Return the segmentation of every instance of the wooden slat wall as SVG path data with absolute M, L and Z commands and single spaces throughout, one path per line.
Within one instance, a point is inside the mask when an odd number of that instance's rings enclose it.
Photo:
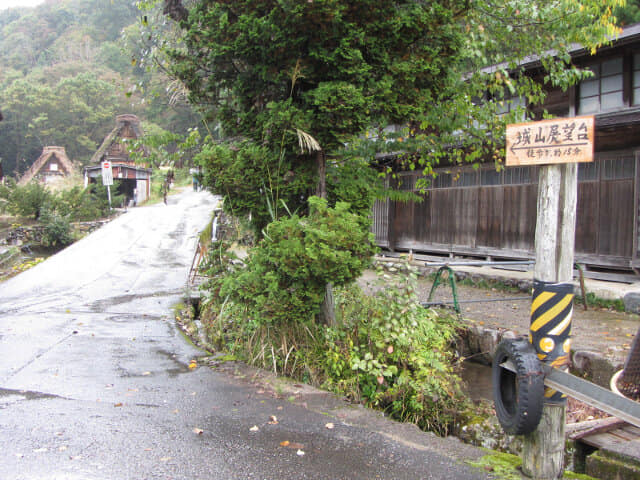
M 430 189 L 423 202 L 417 203 L 390 202 L 387 211 L 378 206 L 374 210 L 374 230 L 379 245 L 393 249 L 421 251 L 455 251 L 504 252 L 504 256 L 530 254 L 534 249 L 535 227 L 537 203 L 537 178 L 534 169 L 527 179 L 487 186 L 473 185 Z M 635 213 L 638 207 L 634 205 L 635 168 L 623 163 L 631 158 L 634 166 L 633 154 L 629 152 L 615 155 L 608 154 L 579 181 L 576 234 L 576 254 L 589 256 L 591 265 L 627 265 L 632 259 Z M 419 174 L 412 172 L 403 174 L 403 189 L 411 189 Z M 390 214 L 392 221 L 385 224 Z M 382 233 L 386 228 L 388 235 Z
M 504 187 L 504 202 L 505 208 L 503 220 L 503 240 L 504 244 L 515 250 L 522 250 L 527 251 L 533 248 L 533 243 L 531 239 L 535 237 L 535 232 L 537 201 L 537 184 L 526 184 L 524 185 L 509 185 Z
M 625 257 L 631 257 L 633 244 L 633 180 L 603 181 L 600 185 L 600 207 L 598 241 L 598 254 Z
M 578 187 L 578 196 L 576 222 L 576 229 L 575 248 L 576 252 L 591 254 L 597 254 L 598 236 L 598 222 L 599 216 L 598 201 L 599 183 L 595 182 L 579 182 Z
M 372 218 L 373 221 L 372 230 L 375 236 L 375 241 L 378 246 L 387 248 L 390 247 L 389 240 L 389 210 L 391 201 L 387 200 L 376 200 L 373 207 Z

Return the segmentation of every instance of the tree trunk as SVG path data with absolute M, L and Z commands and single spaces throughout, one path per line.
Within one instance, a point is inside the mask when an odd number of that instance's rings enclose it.
M 318 181 L 315 194 L 317 196 L 320 198 L 327 199 L 326 178 L 326 158 L 324 152 L 321 150 L 316 152 L 316 164 Z
M 331 283 L 327 283 L 325 289 L 325 296 L 323 301 L 321 305 L 321 310 L 319 315 L 319 319 L 322 324 L 332 327 L 336 327 L 335 309 L 335 305 L 333 293 L 333 287 Z
M 335 310 L 335 305 L 333 293 L 333 287 L 331 283 L 327 283 L 325 289 L 325 295 L 319 311 L 318 319 L 321 324 L 333 327 L 336 325 Z M 320 198 L 327 199 L 326 176 L 326 158 L 323 151 L 318 151 L 316 154 L 316 162 L 318 181 L 315 194 Z

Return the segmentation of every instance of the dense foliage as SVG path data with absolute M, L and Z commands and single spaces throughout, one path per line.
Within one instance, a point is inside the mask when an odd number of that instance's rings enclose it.
M 338 286 L 351 282 L 360 275 L 369 264 L 373 249 L 367 227 L 368 221 L 363 217 L 349 212 L 349 204 L 338 202 L 334 208 L 328 208 L 326 200 L 311 196 L 309 216 L 301 217 L 295 214 L 270 223 L 264 233 L 264 238 L 250 252 L 243 268 L 230 267 L 226 257 L 220 255 L 218 245 L 212 249 L 210 275 L 227 274 L 213 279 L 211 286 L 216 297 L 226 302 L 234 309 L 236 320 L 250 328 L 257 328 L 266 325 L 285 325 L 291 323 L 311 324 L 325 293 L 325 286 L 329 281 Z
M 9 182 L 5 185 L 0 185 L 0 212 L 5 212 L 16 216 L 41 220 L 42 213 L 46 212 L 49 220 L 57 215 L 75 221 L 81 221 L 92 220 L 109 215 L 109 206 L 106 186 L 91 184 L 88 188 L 76 187 L 56 192 L 50 190 L 40 183 L 36 182 L 30 182 L 23 186 L 17 185 L 13 182 Z M 113 194 L 112 201 L 115 205 L 119 204 L 124 200 L 121 195 Z M 117 181 L 112 190 L 117 192 Z
M 393 417 L 442 434 L 448 433 L 460 419 L 466 401 L 460 389 L 460 379 L 456 372 L 456 360 L 451 348 L 456 330 L 456 319 L 420 307 L 415 291 L 415 274 L 406 264 L 402 274 L 384 282 L 384 287 L 371 297 L 353 285 L 336 288 L 337 325 L 330 327 L 323 327 L 307 321 L 308 313 L 301 309 L 293 310 L 291 315 L 281 315 L 268 308 L 248 316 L 252 308 L 246 305 L 268 304 L 262 300 L 275 292 L 273 288 L 266 292 L 251 290 L 251 294 L 264 295 L 261 300 L 254 301 L 234 295 L 233 290 L 212 290 L 217 293 L 211 297 L 203 319 L 212 341 L 235 357 L 281 374 L 324 387 L 358 402 L 387 411 Z M 216 274 L 231 267 L 228 251 L 218 249 L 211 254 L 217 258 Z M 291 306 L 290 296 L 275 293 L 288 304 L 282 307 L 272 304 L 280 311 Z
M 504 125 L 525 115 L 524 105 L 541 103 L 544 86 L 523 75 L 523 61 L 535 54 L 547 74 L 544 82 L 566 88 L 587 74 L 574 67 L 567 52 L 577 43 L 594 50 L 617 32 L 613 8 L 623 6 L 623 0 L 569 0 L 536 2 L 483 0 L 475 2 L 404 2 L 319 0 L 311 2 L 271 1 L 223 2 L 197 1 L 188 3 L 189 10 L 179 23 L 184 32 L 180 45 L 171 52 L 173 73 L 187 86 L 190 100 L 221 121 L 227 136 L 238 136 L 271 150 L 271 172 L 280 172 L 275 184 L 286 185 L 285 173 L 308 172 L 309 157 L 295 151 L 300 132 L 312 136 L 325 154 L 342 155 L 345 143 L 363 154 L 362 145 L 367 143 L 367 155 L 373 150 L 412 152 L 405 158 L 408 168 L 422 168 L 427 175 L 437 162 L 493 160 L 501 163 Z M 495 115 L 511 97 L 525 97 L 523 106 L 501 117 Z M 284 200 L 294 208 L 304 204 L 295 196 Z M 283 154 L 291 159 L 281 171 L 276 168 Z M 395 134 L 387 134 L 383 127 L 400 125 Z
M 171 51 L 172 71 L 186 84 L 190 100 L 221 122 L 224 135 L 242 139 L 229 147 L 212 147 L 202 161 L 205 170 L 212 169 L 206 183 L 216 192 L 229 196 L 228 212 L 257 215 L 257 227 L 263 226 L 268 211 L 277 217 L 284 212 L 282 201 L 292 210 L 305 208 L 307 196 L 312 193 L 326 194 L 317 184 L 325 180 L 325 170 L 319 169 L 324 154 L 329 155 L 330 170 L 337 163 L 349 169 L 342 154 L 344 144 L 367 128 L 403 122 L 416 117 L 437 97 L 436 90 L 450 82 L 449 62 L 458 56 L 464 33 L 457 26 L 458 17 L 464 10 L 465 1 L 423 3 L 408 1 L 390 3 L 378 0 L 354 2 L 324 1 L 308 2 L 256 1 L 242 2 L 195 2 L 188 17 L 179 23 L 184 31 L 180 46 Z M 336 182 L 329 186 L 335 200 L 341 200 L 341 189 Z M 215 176 L 232 165 L 232 169 L 222 179 Z
M 359 288 L 343 289 L 337 297 L 337 308 L 341 320 L 338 328 L 325 329 L 323 351 L 318 351 L 318 358 L 323 358 L 322 367 L 324 384 L 335 391 L 386 411 L 394 418 L 414 423 L 424 429 L 444 434 L 449 432 L 464 410 L 465 401 L 455 367 L 456 361 L 452 346 L 456 332 L 457 321 L 453 318 L 422 307 L 418 300 L 415 289 L 415 272 L 405 264 L 404 272 L 392 279 L 387 279 L 382 289 L 372 297 L 365 296 Z

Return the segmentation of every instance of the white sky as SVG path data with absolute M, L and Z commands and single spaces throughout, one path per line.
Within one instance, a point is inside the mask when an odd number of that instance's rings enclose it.
M 33 7 L 42 3 L 44 3 L 44 0 L 0 0 L 0 10 L 4 10 L 4 9 L 12 7 Z

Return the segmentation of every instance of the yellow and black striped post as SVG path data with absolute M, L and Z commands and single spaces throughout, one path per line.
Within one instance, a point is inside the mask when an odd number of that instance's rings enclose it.
M 534 280 L 534 288 L 531 311 L 531 318 L 529 340 L 535 348 L 540 360 L 556 368 L 568 367 L 571 344 L 570 334 L 573 309 L 574 289 L 572 283 L 553 283 Z M 548 387 L 545 390 L 545 403 L 565 403 L 566 395 Z

